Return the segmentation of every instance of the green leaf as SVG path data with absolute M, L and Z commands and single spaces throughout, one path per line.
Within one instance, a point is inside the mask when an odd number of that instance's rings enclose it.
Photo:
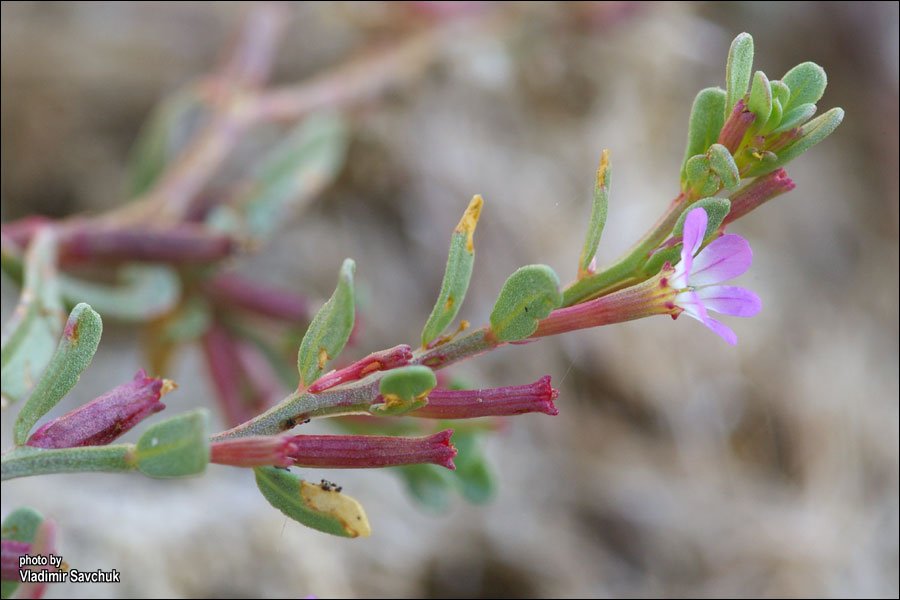
M 470 281 L 474 260 L 474 249 L 473 236 L 483 204 L 481 196 L 476 195 L 472 199 L 452 235 L 446 268 L 439 296 L 422 332 L 422 346 L 426 347 L 431 341 L 438 337 L 455 318 L 463 301 Z
M 811 118 L 815 113 L 817 108 L 815 104 L 802 104 L 793 108 L 783 115 L 779 124 L 769 135 L 775 135 L 784 132 L 801 125 Z
M 752 36 L 747 33 L 741 33 L 733 41 L 730 47 L 726 68 L 726 80 L 727 98 L 722 117 L 726 119 L 736 103 L 746 94 L 752 73 L 752 66 L 754 54 L 754 45 Z
M 770 82 L 773 100 L 777 100 L 784 106 L 790 98 L 790 89 L 785 83 L 779 80 L 775 80 Z
M 425 366 L 417 365 L 411 365 L 389 370 L 381 379 L 379 383 L 379 392 L 386 401 L 382 404 L 375 405 L 370 408 L 372 413 L 381 416 L 397 416 L 423 406 L 427 403 L 427 396 L 437 385 L 436 377 L 431 369 Z
M 783 166 L 821 141 L 831 134 L 843 120 L 844 112 L 842 108 L 832 108 L 832 109 L 803 125 L 801 129 L 801 136 L 797 141 L 778 153 L 776 160 L 769 162 L 761 162 L 751 168 L 743 175 L 748 178 L 762 175 L 770 172 L 775 169 Z
M 197 409 L 153 425 L 140 436 L 134 452 L 134 461 L 137 468 L 146 475 L 156 478 L 173 478 L 200 474 L 206 469 L 210 453 L 209 441 L 208 412 L 204 409 Z
M 0 536 L 4 540 L 11 540 L 33 544 L 44 519 L 43 515 L 33 509 L 26 507 L 20 507 L 9 514 L 2 522 L 2 532 Z M 15 593 L 21 583 L 17 580 L 3 580 L 0 595 L 4 599 L 9 598 Z
M 705 154 L 692 157 L 686 164 L 684 183 L 684 189 L 689 190 L 694 197 L 708 196 L 717 193 L 721 187 L 721 183 L 718 177 L 712 170 L 709 157 Z
M 754 76 L 747 107 L 750 112 L 757 114 L 753 124 L 755 129 L 761 129 L 767 122 L 771 114 L 772 108 L 772 92 L 769 80 L 762 71 L 757 71 Z
M 725 120 L 726 91 L 716 88 L 707 88 L 698 93 L 694 101 L 689 123 L 688 139 L 681 174 L 681 180 L 683 184 L 686 180 L 686 168 L 688 160 L 697 155 L 705 155 L 710 145 L 717 141 Z
M 348 258 L 344 262 L 341 269 L 337 286 L 332 296 L 321 308 L 309 326 L 301 342 L 298 354 L 298 368 L 303 386 L 307 387 L 320 376 L 327 361 L 336 358 L 348 340 L 354 324 L 354 294 L 353 279 L 355 268 L 354 260 Z
M 324 490 L 319 486 L 307 482 L 286 470 L 270 467 L 258 467 L 254 469 L 257 485 L 264 497 L 276 508 L 290 518 L 308 527 L 330 534 L 343 537 L 369 537 L 371 530 L 363 508 L 354 498 L 334 490 Z
M 181 287 L 180 280 L 175 270 L 166 265 L 142 264 L 131 264 L 123 267 L 118 275 L 119 282 L 111 285 L 93 282 L 67 275 L 60 275 L 59 281 L 62 294 L 68 302 L 82 301 L 88 303 L 104 316 L 127 321 L 146 321 L 160 316 L 172 310 L 177 304 L 180 298 Z
M 588 274 L 588 269 L 596 253 L 607 218 L 609 190 L 611 171 L 608 150 L 603 150 L 600 166 L 597 171 L 594 187 L 592 210 L 587 233 L 580 259 L 579 270 L 579 278 Z
M 784 110 L 789 112 L 793 108 L 803 104 L 814 104 L 823 96 L 827 83 L 827 77 L 824 69 L 815 63 L 811 62 L 804 62 L 794 67 L 785 74 L 782 80 L 788 87 L 790 91 L 789 99 L 784 105 Z
M 10 319 L 3 328 L 0 356 L 0 386 L 3 406 L 25 399 L 52 357 L 62 330 L 65 317 L 61 303 L 56 275 L 57 250 L 55 235 L 48 229 L 43 229 L 34 237 L 24 258 L 24 285 L 18 305 Z
M 149 190 L 173 159 L 178 156 L 196 131 L 205 124 L 209 112 L 199 97 L 196 87 L 192 86 L 178 91 L 162 100 L 155 108 L 141 129 L 129 157 L 129 197 L 137 197 Z
M 457 468 L 452 473 L 456 485 L 461 494 L 470 502 L 480 504 L 489 501 L 493 495 L 496 487 L 491 469 L 479 447 L 480 435 L 473 431 L 455 433 L 454 440 L 458 453 L 454 461 Z
M 714 234 L 729 213 L 731 204 L 729 199 L 725 198 L 717 198 L 711 197 L 701 199 L 688 206 L 681 214 L 673 230 L 673 237 L 681 237 L 683 234 L 684 223 L 689 212 L 697 208 L 704 208 L 707 214 L 708 219 L 706 231 L 703 239 L 707 239 Z
M 17 445 L 24 445 L 31 429 L 38 420 L 55 406 L 77 384 L 81 373 L 90 363 L 99 343 L 102 332 L 102 319 L 88 304 L 80 303 L 72 310 L 66 323 L 62 337 L 50 362 L 18 416 L 14 425 L 14 440 Z
M 248 235 L 257 239 L 265 239 L 280 227 L 289 216 L 334 180 L 343 165 L 348 143 L 347 129 L 337 115 L 323 113 L 306 118 L 286 139 L 258 163 L 237 202 L 238 212 L 245 216 Z
M 723 187 L 728 190 L 736 189 L 739 186 L 741 179 L 738 168 L 729 150 L 720 144 L 713 144 L 708 151 L 709 163 L 711 169 L 718 177 Z
M 770 131 L 776 128 L 781 123 L 783 114 L 782 104 L 779 99 L 774 99 L 773 102 L 772 111 L 766 125 L 758 132 L 763 135 L 768 135 Z
M 417 464 L 398 467 L 393 469 L 403 480 L 410 495 L 424 507 L 434 512 L 442 512 L 447 509 L 449 502 L 449 494 L 454 484 L 454 473 L 440 466 L 428 464 Z
M 507 279 L 496 301 L 490 317 L 491 329 L 495 337 L 502 342 L 510 342 L 525 339 L 535 332 L 538 326 L 538 320 L 546 318 L 551 312 L 562 304 L 563 299 L 560 289 L 560 282 L 553 269 L 545 265 L 529 265 L 520 268 Z

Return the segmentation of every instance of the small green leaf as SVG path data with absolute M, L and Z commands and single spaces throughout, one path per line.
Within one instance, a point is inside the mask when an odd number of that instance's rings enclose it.
M 458 453 L 455 459 L 456 470 L 452 473 L 454 481 L 461 494 L 470 502 L 480 504 L 489 501 L 493 495 L 496 487 L 491 469 L 479 446 L 480 435 L 472 430 L 454 435 L 454 443 L 457 447 Z
M 773 100 L 772 111 L 766 125 L 758 132 L 763 135 L 768 135 L 769 132 L 779 126 L 782 121 L 783 111 L 782 106 L 782 102 L 777 98 Z
M 290 518 L 308 527 L 330 534 L 343 537 L 369 537 L 371 529 L 362 506 L 354 498 L 334 490 L 326 490 L 321 487 L 305 481 L 288 471 L 272 467 L 258 467 L 254 469 L 257 486 L 265 498 L 276 508 Z
M 102 319 L 88 304 L 80 303 L 72 310 L 64 329 L 62 337 L 50 362 L 18 416 L 14 425 L 14 440 L 17 445 L 24 444 L 31 429 L 38 420 L 55 406 L 77 384 L 81 373 L 90 363 L 99 343 L 102 332 Z
M 784 106 L 790 98 L 790 89 L 785 83 L 779 80 L 775 80 L 770 82 L 773 100 L 777 100 Z
M 736 189 L 739 186 L 741 179 L 738 168 L 729 150 L 720 144 L 713 144 L 708 151 L 709 163 L 711 169 L 718 177 L 723 187 L 728 190 Z
M 264 239 L 281 226 L 288 217 L 334 180 L 343 164 L 348 144 L 347 128 L 336 115 L 323 113 L 311 116 L 302 122 L 285 140 L 259 162 L 237 201 L 238 212 L 243 213 L 249 235 L 257 239 Z
M 790 112 L 793 108 L 803 104 L 814 104 L 823 96 L 827 83 L 827 77 L 824 69 L 815 63 L 811 62 L 805 62 L 796 66 L 787 72 L 782 79 L 790 91 L 789 101 L 783 105 L 784 110 Z
M 718 192 L 721 187 L 721 183 L 718 177 L 712 170 L 709 157 L 705 154 L 692 157 L 687 163 L 685 171 L 684 186 L 684 190 L 690 190 L 692 196 L 697 197 L 709 196 Z
M 143 474 L 156 478 L 173 478 L 200 474 L 205 470 L 209 460 L 210 450 L 208 438 L 208 412 L 204 409 L 197 409 L 150 426 L 139 438 L 134 453 L 135 465 Z
M 425 366 L 417 365 L 411 365 L 390 370 L 381 379 L 379 383 L 379 392 L 386 401 L 382 404 L 372 406 L 371 412 L 380 416 L 396 416 L 424 406 L 427 402 L 427 396 L 437 385 L 436 377 L 431 369 Z
M 727 99 L 723 113 L 723 118 L 727 118 L 734 106 L 747 92 L 752 72 L 752 66 L 754 54 L 754 45 L 752 36 L 747 33 L 741 33 L 733 41 L 729 50 L 726 68 L 726 79 Z
M 128 167 L 129 175 L 129 197 L 139 196 L 149 190 L 173 159 L 178 156 L 193 135 L 207 120 L 209 113 L 199 96 L 195 87 L 184 88 L 165 98 L 158 104 L 142 127 L 130 154 Z
M 714 234 L 729 213 L 731 204 L 729 199 L 725 198 L 717 198 L 711 197 L 701 199 L 688 206 L 681 214 L 673 230 L 673 237 L 681 237 L 683 234 L 684 223 L 689 212 L 697 208 L 704 208 L 707 214 L 708 219 L 706 231 L 703 239 L 707 239 Z
M 327 361 L 336 358 L 348 340 L 354 324 L 354 294 L 353 279 L 355 268 L 354 260 L 348 258 L 344 262 L 341 269 L 337 286 L 332 296 L 321 308 L 309 326 L 301 342 L 298 354 L 298 368 L 301 378 L 301 384 L 307 387 L 320 376 Z
M 683 184 L 686 180 L 686 168 L 688 160 L 697 155 L 705 155 L 710 145 L 716 142 L 718 138 L 725 120 L 726 91 L 716 88 L 706 88 L 697 95 L 694 101 L 689 122 L 688 140 L 685 152 L 681 174 L 681 180 Z
M 772 108 L 772 92 L 769 81 L 765 74 L 761 71 L 757 71 L 754 76 L 747 107 L 750 112 L 757 114 L 753 124 L 755 129 L 760 129 L 766 124 L 771 114 Z
M 25 399 L 52 357 L 62 330 L 65 317 L 60 299 L 56 271 L 57 253 L 56 238 L 51 230 L 43 229 L 34 238 L 25 254 L 24 265 L 24 285 L 18 305 L 10 319 L 3 328 L 0 356 L 0 384 L 3 406 Z
M 428 464 L 414 464 L 391 469 L 403 479 L 409 494 L 425 508 L 434 512 L 443 512 L 448 507 L 449 497 L 453 484 L 454 473 L 440 466 Z
M 472 199 L 452 235 L 446 268 L 439 296 L 422 332 L 422 346 L 426 347 L 430 342 L 439 336 L 454 319 L 463 301 L 470 281 L 474 260 L 474 249 L 473 236 L 483 204 L 481 196 L 476 195 Z
M 777 159 L 773 161 L 761 162 L 750 168 L 743 177 L 754 177 L 768 173 L 775 169 L 783 166 L 821 141 L 833 132 L 842 121 L 845 112 L 840 108 L 832 108 L 832 109 L 803 125 L 801 129 L 801 136 L 797 141 L 778 153 Z
M 607 218 L 609 190 L 611 171 L 608 150 L 603 150 L 600 165 L 597 171 L 594 187 L 592 210 L 587 233 L 580 259 L 579 272 L 579 278 L 587 275 L 589 267 L 596 253 Z
M 535 332 L 538 326 L 538 320 L 546 318 L 551 312 L 562 304 L 563 299 L 560 289 L 560 282 L 553 269 L 545 265 L 529 265 L 520 268 L 507 279 L 496 301 L 490 317 L 491 329 L 495 337 L 502 342 L 510 342 L 525 339 Z
M 180 280 L 175 270 L 166 265 L 142 264 L 125 265 L 118 274 L 119 282 L 112 285 L 93 282 L 67 275 L 59 275 L 60 287 L 64 297 L 69 302 L 82 301 L 88 303 L 104 316 L 127 321 L 146 321 L 162 315 L 173 309 L 179 301 L 181 289 Z
M 2 539 L 28 543 L 33 544 L 44 519 L 43 515 L 33 509 L 26 507 L 20 507 L 9 514 L 2 522 Z M 17 580 L 3 580 L 0 595 L 4 599 L 9 598 L 15 593 L 21 583 Z
M 810 119 L 815 113 L 817 108 L 815 104 L 803 104 L 792 108 L 782 117 L 778 127 L 771 131 L 770 135 L 775 135 L 789 130 L 795 127 L 800 126 Z

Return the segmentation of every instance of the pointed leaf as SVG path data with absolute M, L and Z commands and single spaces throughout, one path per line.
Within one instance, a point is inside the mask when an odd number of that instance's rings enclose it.
M 208 464 L 210 451 L 209 442 L 208 412 L 204 409 L 198 409 L 150 426 L 139 438 L 134 453 L 134 460 L 137 467 L 143 474 L 156 478 L 171 478 L 195 475 L 203 472 Z
M 14 440 L 17 445 L 24 445 L 30 431 L 36 422 L 56 405 L 77 384 L 81 373 L 90 363 L 99 343 L 102 332 L 102 319 L 88 304 L 80 303 L 72 310 L 64 329 L 63 335 L 50 362 L 18 416 L 14 425 Z
M 264 497 L 276 508 L 290 518 L 308 527 L 330 534 L 343 537 L 369 537 L 371 529 L 363 508 L 355 499 L 338 491 L 324 489 L 320 486 L 312 484 L 285 470 L 272 467 L 258 467 L 254 469 L 257 485 Z
M 3 407 L 25 398 L 50 361 L 62 330 L 65 316 L 60 298 L 56 274 L 57 253 L 55 236 L 51 230 L 45 228 L 34 237 L 25 256 L 24 285 L 18 305 L 10 319 L 3 328 L 0 356 L 0 384 Z
M 464 299 L 470 280 L 474 259 L 474 251 L 473 236 L 483 204 L 481 196 L 476 195 L 472 199 L 452 235 L 446 268 L 439 296 L 422 332 L 422 347 L 426 346 L 441 334 L 454 319 Z
M 600 165 L 597 171 L 594 188 L 592 209 L 586 237 L 581 254 L 579 268 L 579 278 L 588 275 L 588 269 L 596 253 L 607 218 L 610 177 L 611 173 L 608 150 L 603 150 Z
M 686 177 L 686 168 L 688 160 L 697 155 L 705 155 L 710 145 L 716 142 L 718 138 L 725 121 L 726 109 L 726 92 L 718 88 L 706 88 L 699 93 L 693 103 L 689 124 L 688 140 L 685 152 L 681 174 L 681 180 L 684 185 Z
M 534 333 L 538 325 L 538 320 L 546 318 L 552 311 L 560 306 L 563 300 L 558 277 L 550 267 L 545 265 L 529 265 L 520 268 L 507 279 L 495 303 L 490 319 L 492 333 L 498 341 L 507 342 L 522 340 Z
M 741 33 L 733 40 L 729 51 L 726 68 L 726 78 L 727 100 L 722 113 L 724 120 L 730 112 L 739 99 L 743 98 L 747 91 L 751 76 L 754 53 L 754 45 L 752 36 L 747 33 Z
M 341 269 L 337 286 L 332 296 L 322 307 L 312 321 L 301 342 L 298 354 L 298 368 L 301 378 L 301 385 L 308 387 L 312 383 L 320 376 L 327 361 L 336 358 L 348 340 L 354 324 L 354 294 L 353 279 L 355 268 L 354 260 L 348 258 L 344 262 Z

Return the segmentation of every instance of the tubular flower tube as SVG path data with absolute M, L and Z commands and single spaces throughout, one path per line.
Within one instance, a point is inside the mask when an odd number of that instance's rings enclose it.
M 294 464 L 302 467 L 323 468 L 368 468 L 425 463 L 433 463 L 451 469 L 455 469 L 453 459 L 458 451 L 449 441 L 454 430 L 449 429 L 424 437 L 358 436 L 348 435 L 299 435 L 293 437 L 298 449 L 291 454 Z
M 758 177 L 730 197 L 731 207 L 720 228 L 722 231 L 729 224 L 747 214 L 769 200 L 794 189 L 795 184 L 787 175 L 783 168 L 779 168 L 763 176 Z
M 346 382 L 358 380 L 373 372 L 391 369 L 408 365 L 413 356 L 410 345 L 399 345 L 389 349 L 373 353 L 357 362 L 345 368 L 327 373 L 310 385 L 307 391 L 311 393 L 317 393 Z
M 550 386 L 551 376 L 545 376 L 532 384 L 489 389 L 469 390 L 432 390 L 428 396 L 428 403 L 423 407 L 409 412 L 406 416 L 426 418 L 447 419 L 459 419 L 495 416 L 508 416 L 536 412 L 555 416 L 559 412 L 553 403 L 560 393 Z
M 210 462 L 219 464 L 243 467 L 274 466 L 286 468 L 294 464 L 294 459 L 290 457 L 298 452 L 299 446 L 295 440 L 295 436 L 287 435 L 277 436 L 252 436 L 235 438 L 213 442 L 210 447 Z
M 109 444 L 147 417 L 164 409 L 165 405 L 160 402 L 160 396 L 176 388 L 173 381 L 148 377 L 142 368 L 130 382 L 119 386 L 90 402 L 45 424 L 32 434 L 25 445 L 43 448 L 62 448 Z
M 757 115 L 747 110 L 745 101 L 741 99 L 735 105 L 731 113 L 723 126 L 718 139 L 718 143 L 724 146 L 734 155 L 740 146 L 746 133 L 755 120 Z
M 757 314 L 761 308 L 761 301 L 755 293 L 740 287 L 717 285 L 745 273 L 752 261 L 752 252 L 748 243 L 742 237 L 731 234 L 719 237 L 698 253 L 706 231 L 708 217 L 704 208 L 697 208 L 689 212 L 684 224 L 681 260 L 674 268 L 667 263 L 658 275 L 638 285 L 574 306 L 553 311 L 547 318 L 539 322 L 538 329 L 531 337 L 540 337 L 574 330 L 627 321 L 659 314 L 669 314 L 675 319 L 683 312 L 700 321 L 732 345 L 736 344 L 736 336 L 731 329 L 708 315 L 708 310 L 734 316 L 748 317 Z

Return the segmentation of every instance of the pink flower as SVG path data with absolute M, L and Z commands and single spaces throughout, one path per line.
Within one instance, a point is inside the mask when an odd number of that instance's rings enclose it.
M 685 313 L 701 322 L 732 345 L 738 342 L 734 332 L 724 324 L 709 316 L 708 311 L 734 316 L 748 317 L 753 316 L 761 310 L 761 301 L 755 293 L 743 288 L 718 284 L 743 274 L 752 263 L 752 251 L 747 241 L 738 235 L 729 234 L 719 237 L 698 253 L 706 232 L 708 217 L 704 208 L 696 208 L 688 213 L 684 224 L 681 260 L 670 275 L 662 280 L 676 292 L 673 302 L 674 306 L 682 309 Z

